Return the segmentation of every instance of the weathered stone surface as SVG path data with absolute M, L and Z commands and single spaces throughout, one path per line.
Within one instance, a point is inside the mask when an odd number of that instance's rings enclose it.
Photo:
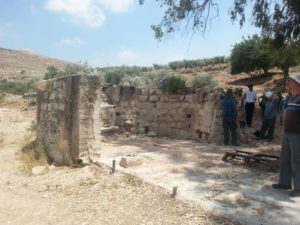
M 137 98 L 139 102 L 146 102 L 148 100 L 148 96 L 146 95 L 138 95 L 138 97 Z
M 42 175 L 48 172 L 48 167 L 44 166 L 36 166 L 32 168 L 31 174 L 35 176 Z
M 46 91 L 48 88 L 49 82 L 50 84 L 49 80 L 45 80 L 38 82 L 35 86 L 36 90 L 42 92 Z
M 131 132 L 134 125 L 133 121 L 131 120 L 126 120 L 124 123 L 124 127 L 126 131 Z
M 155 102 L 159 101 L 159 96 L 155 95 L 151 95 L 149 98 L 150 103 L 151 102 Z
M 247 203 L 248 200 L 247 199 L 243 194 L 243 193 L 236 191 L 225 191 L 214 197 L 214 200 L 224 204 L 227 204 L 237 206 L 241 206 Z
M 141 158 L 133 157 L 122 157 L 120 161 L 119 165 L 125 168 L 137 166 L 142 164 L 142 160 Z
M 155 132 L 151 131 L 147 134 L 147 136 L 152 137 L 156 137 L 157 135 Z

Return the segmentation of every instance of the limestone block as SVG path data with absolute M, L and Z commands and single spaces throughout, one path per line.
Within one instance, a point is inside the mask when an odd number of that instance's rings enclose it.
M 156 137 L 157 135 L 154 131 L 150 131 L 147 135 L 147 136 L 152 137 Z
M 111 134 L 115 132 L 119 131 L 119 127 L 117 126 L 111 126 L 109 127 L 102 127 L 101 130 L 101 134 Z
M 162 95 L 163 94 L 162 90 L 158 89 L 156 89 L 156 94 L 158 95 Z
M 195 101 L 196 100 L 196 96 L 194 95 L 186 95 L 184 100 L 185 102 L 189 102 L 190 103 Z
M 240 206 L 243 205 L 248 202 L 247 198 L 245 197 L 243 193 L 236 191 L 227 191 L 220 193 L 221 194 L 215 196 L 214 199 L 216 201 L 224 204 L 228 204 L 236 206 Z
M 174 134 L 176 137 L 180 137 L 182 134 L 182 129 L 178 130 L 180 129 L 176 129 L 174 132 Z
M 169 94 L 168 101 L 173 102 L 178 102 L 179 100 L 179 96 L 177 95 L 170 95 Z
M 176 128 L 176 122 L 172 121 L 173 122 L 169 122 L 169 127 L 172 128 Z
M 146 95 L 138 95 L 137 98 L 138 101 L 141 102 L 146 102 L 148 100 L 148 96 Z
M 200 88 L 196 89 L 197 101 L 200 103 L 207 101 L 207 96 L 209 95 L 210 91 L 211 91 L 209 87 L 203 87 L 205 88 Z
M 142 164 L 142 162 L 143 162 L 141 158 L 133 157 L 122 157 L 119 164 L 120 166 L 125 168 L 137 166 Z
M 150 104 L 147 102 L 138 102 L 136 106 L 138 110 L 143 111 L 147 111 L 146 106 L 147 108 Z
M 157 94 L 157 90 L 155 89 L 151 89 L 149 92 L 150 95 L 156 95 Z
M 155 95 L 151 95 L 150 97 L 149 95 L 149 101 L 151 102 L 155 102 L 159 101 L 159 96 Z
M 128 102 L 127 101 L 123 101 L 120 103 L 121 107 L 125 107 L 125 109 L 128 105 Z
M 183 127 L 183 122 L 177 122 L 176 125 L 177 130 L 178 129 L 182 129 Z
M 179 101 L 182 102 L 185 100 L 185 95 L 180 95 L 179 97 Z
M 54 111 L 56 109 L 55 104 L 56 103 L 49 103 L 47 108 L 48 108 L 49 111 Z
M 185 117 L 182 115 L 183 114 L 177 111 L 173 111 L 176 112 L 173 116 L 174 121 L 182 121 Z
M 44 80 L 37 82 L 37 84 L 35 85 L 35 89 L 38 91 L 44 92 L 45 91 L 48 89 L 50 81 L 48 80 Z
M 62 111 L 66 110 L 65 109 L 65 104 L 63 103 L 56 103 L 56 109 Z
M 149 90 L 145 88 L 141 89 L 141 94 L 146 95 L 148 95 L 149 94 Z
M 144 89 L 140 87 L 136 87 L 136 93 L 135 91 L 136 95 L 142 95 L 142 90 Z
M 209 93 L 207 96 L 207 100 L 213 102 L 214 102 L 215 99 L 214 94 L 215 93 Z
M 104 91 L 106 95 L 108 95 L 111 100 L 113 103 L 114 104 L 119 103 L 120 101 L 120 87 L 119 85 L 115 85 L 111 87 L 105 89 L 105 91 Z
M 48 167 L 44 166 L 36 166 L 32 168 L 31 174 L 35 176 L 41 175 L 47 173 L 48 171 Z
M 158 127 L 164 128 L 168 127 L 168 123 L 163 121 L 158 124 L 160 126 Z
M 145 133 L 145 128 L 143 127 L 139 127 L 138 129 L 138 133 L 143 134 Z
M 169 97 L 166 95 L 161 95 L 160 98 L 160 102 L 168 102 L 169 101 Z
M 171 130 L 173 130 L 169 127 L 162 127 L 160 130 L 160 134 L 164 136 L 170 136 L 171 134 Z
M 113 92 L 111 97 L 113 102 L 114 103 L 118 103 L 120 100 L 120 86 L 118 85 L 114 85 L 113 88 Z
M 164 118 L 165 121 L 170 122 L 174 121 L 174 119 L 172 115 L 171 114 L 167 114 Z
M 49 100 L 51 101 L 52 99 L 52 101 L 55 100 L 56 94 L 53 90 L 50 92 Z
M 132 120 L 127 120 L 123 123 L 125 124 L 123 125 L 126 131 L 131 132 L 134 125 L 134 124 Z
M 158 127 L 158 122 L 154 121 L 152 123 L 151 121 L 151 126 L 154 127 Z

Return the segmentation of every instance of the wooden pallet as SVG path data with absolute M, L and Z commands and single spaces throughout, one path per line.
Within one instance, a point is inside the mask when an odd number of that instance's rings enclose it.
M 222 159 L 223 161 L 227 161 L 229 159 L 242 159 L 245 164 L 250 165 L 255 165 L 256 163 L 260 163 L 260 162 L 268 164 L 272 170 L 276 170 L 278 168 L 279 164 L 279 156 L 269 155 L 271 154 L 254 153 L 245 151 L 237 150 L 233 151 L 235 152 L 225 152 L 225 153 Z

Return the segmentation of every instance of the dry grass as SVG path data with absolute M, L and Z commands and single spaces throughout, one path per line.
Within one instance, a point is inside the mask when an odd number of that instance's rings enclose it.
M 114 225 L 118 224 L 123 225 L 127 224 L 134 225 L 143 224 L 162 225 L 160 224 L 169 225 L 173 224 L 188 225 L 194 225 L 198 224 L 209 225 L 236 225 L 240 223 L 219 215 L 215 215 L 206 211 L 198 205 L 194 203 L 171 198 L 169 192 L 164 189 L 142 181 L 132 175 L 117 173 L 112 176 L 106 168 L 98 169 L 99 173 L 94 173 L 94 177 L 90 177 L 82 180 L 74 184 L 66 186 L 62 186 L 60 190 L 63 196 L 61 204 L 65 206 L 67 202 L 72 205 L 73 210 L 78 211 L 84 210 L 84 218 L 78 218 L 80 222 L 84 221 L 88 224 L 110 224 Z M 76 202 L 80 202 L 80 204 L 73 204 Z M 93 218 L 97 218 L 96 222 Z
M 125 183 L 131 185 L 129 186 L 137 187 L 141 187 L 143 185 L 143 181 L 139 178 L 130 174 L 125 174 L 123 178 L 124 178 L 124 181 Z
M 21 151 L 17 153 L 19 158 L 20 162 L 19 170 L 23 173 L 27 175 L 31 173 L 33 167 L 37 166 L 46 165 L 47 165 L 47 162 L 46 157 L 43 153 L 43 155 L 37 155 L 36 148 L 36 133 L 31 131 L 24 137 L 20 144 L 21 148 Z

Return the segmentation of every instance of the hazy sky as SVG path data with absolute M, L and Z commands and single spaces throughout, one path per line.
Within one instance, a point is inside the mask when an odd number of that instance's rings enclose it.
M 227 12 L 234 2 L 230 0 L 219 0 L 219 6 L 220 14 L 207 29 L 204 37 L 200 32 L 192 37 L 183 30 L 174 37 L 159 43 L 155 40 L 150 25 L 159 23 L 163 13 L 158 4 L 155 0 L 147 0 L 143 6 L 138 5 L 138 0 L 0 0 L 0 47 L 14 49 L 30 49 L 42 55 L 61 59 L 73 62 L 87 62 L 92 66 L 110 66 L 129 65 L 150 66 L 154 63 L 165 64 L 170 61 L 186 59 L 198 59 L 224 55 L 229 56 L 233 45 L 241 41 L 243 37 L 259 32 L 249 22 L 241 29 L 236 21 L 233 25 Z

